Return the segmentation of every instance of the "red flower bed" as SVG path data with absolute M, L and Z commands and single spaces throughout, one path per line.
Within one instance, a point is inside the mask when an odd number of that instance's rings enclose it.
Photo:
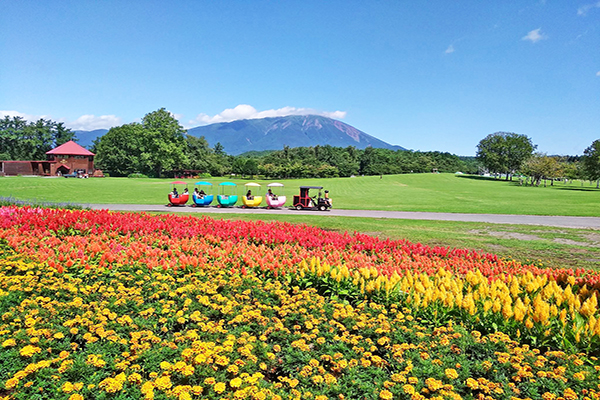
M 47 263 L 61 272 L 65 269 L 103 267 L 111 268 L 125 263 L 136 262 L 155 268 L 174 269 L 197 266 L 206 263 L 222 263 L 224 267 L 239 269 L 254 268 L 269 269 L 280 275 L 294 270 L 300 261 L 315 256 L 333 265 L 346 265 L 349 269 L 375 266 L 382 275 L 390 276 L 395 273 L 402 275 L 407 271 L 434 274 L 441 268 L 460 274 L 478 270 L 491 280 L 510 275 L 530 272 L 536 275 L 544 274 L 559 280 L 572 276 L 576 277 L 579 284 L 598 285 L 600 281 L 598 272 L 576 269 L 548 269 L 500 259 L 495 255 L 479 253 L 469 250 L 427 246 L 402 240 L 384 240 L 357 233 L 337 233 L 313 227 L 279 222 L 272 223 L 217 220 L 205 217 L 116 213 L 107 211 L 82 211 L 4 207 L 0 211 L 0 237 L 20 252 Z

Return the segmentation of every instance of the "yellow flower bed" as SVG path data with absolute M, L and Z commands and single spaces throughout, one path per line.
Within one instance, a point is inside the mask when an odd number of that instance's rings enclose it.
M 468 271 L 464 276 L 442 269 L 433 275 L 407 272 L 402 276 L 395 273 L 390 276 L 383 275 L 374 267 L 350 270 L 344 266 L 332 266 L 315 257 L 308 261 L 303 261 L 298 270 L 299 279 L 307 277 L 326 278 L 337 292 L 343 285 L 350 285 L 363 295 L 377 295 L 381 298 L 408 305 L 414 310 L 426 310 L 431 313 L 442 314 L 457 310 L 475 322 L 491 327 L 492 322 L 535 337 L 548 338 L 568 348 L 570 342 L 577 343 L 577 347 L 598 350 L 600 345 L 600 310 L 598 306 L 598 290 L 589 290 L 585 287 L 574 290 L 575 278 L 571 277 L 565 288 L 546 275 L 534 275 L 530 272 L 520 275 L 506 275 L 492 281 L 479 272 Z
M 0 336 L 1 394 L 3 398 L 32 398 L 37 395 L 48 398 L 80 399 L 113 398 L 118 395 L 148 399 L 363 399 L 424 398 L 449 399 L 469 398 L 508 399 L 528 398 L 534 393 L 545 399 L 571 398 L 573 392 L 590 399 L 599 398 L 598 387 L 600 381 L 596 358 L 554 351 L 544 352 L 518 342 L 501 333 L 483 335 L 476 331 L 470 332 L 452 323 L 434 326 L 414 316 L 410 308 L 367 301 L 352 304 L 319 295 L 314 289 L 303 290 L 283 280 L 264 279 L 258 276 L 233 273 L 216 262 L 185 271 L 149 271 L 132 264 L 113 270 L 83 270 L 78 274 L 59 274 L 43 264 L 24 262 L 19 256 L 0 253 Z M 340 280 L 357 278 L 348 273 L 337 271 Z M 369 271 L 367 279 L 379 279 Z

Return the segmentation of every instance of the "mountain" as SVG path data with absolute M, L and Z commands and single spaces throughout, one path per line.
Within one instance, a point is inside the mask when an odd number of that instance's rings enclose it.
M 257 119 L 241 120 L 225 123 L 219 123 L 188 129 L 188 134 L 199 137 L 203 135 L 212 148 L 218 142 L 222 144 L 228 154 L 237 155 L 248 151 L 281 150 L 284 146 L 295 147 L 306 147 L 320 145 L 330 145 L 336 147 L 342 147 L 353 146 L 359 149 L 363 149 L 369 146 L 376 148 L 385 148 L 395 150 L 406 150 L 402 147 L 389 144 L 365 133 L 345 123 L 325 117 L 313 115 L 305 116 L 291 116 Z
M 96 129 L 98 130 L 87 131 L 79 130 L 75 130 L 74 132 L 78 140 L 78 144 L 89 149 L 92 145 L 94 140 L 98 137 L 102 136 L 109 131 L 106 129 Z
M 359 149 L 363 149 L 369 146 L 376 148 L 385 148 L 395 150 L 405 150 L 403 147 L 392 145 L 367 134 L 343 122 L 325 117 L 313 115 L 305 116 L 291 116 L 257 119 L 241 120 L 225 123 L 219 123 L 188 129 L 187 133 L 197 137 L 204 136 L 212 148 L 218 141 L 222 144 L 226 153 L 233 155 L 254 151 L 258 152 L 268 150 L 281 150 L 284 146 L 295 147 L 306 147 L 320 145 L 330 145 L 336 147 L 342 147 L 353 146 Z M 106 128 L 90 131 L 78 130 L 74 131 L 80 145 L 89 148 L 95 139 L 107 133 Z

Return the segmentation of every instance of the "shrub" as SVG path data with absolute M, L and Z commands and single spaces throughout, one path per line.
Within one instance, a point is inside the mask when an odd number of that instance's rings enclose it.
M 140 173 L 132 173 L 128 175 L 128 178 L 138 179 L 141 178 L 148 178 L 148 176 L 144 174 Z

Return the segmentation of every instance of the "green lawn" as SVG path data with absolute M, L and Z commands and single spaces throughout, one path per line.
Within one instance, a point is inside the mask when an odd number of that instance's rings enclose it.
M 514 214 L 588 216 L 600 216 L 600 191 L 588 183 L 556 184 L 552 187 L 524 187 L 515 182 L 509 182 L 473 176 L 457 176 L 453 174 L 407 174 L 401 175 L 347 178 L 287 180 L 282 181 L 286 186 L 286 194 L 290 197 L 298 192 L 298 185 L 318 185 L 330 190 L 335 208 L 410 211 L 423 211 L 469 213 Z M 159 204 L 167 202 L 166 195 L 170 190 L 169 179 L 93 178 L 89 179 L 26 177 L 2 177 L 0 181 L 0 196 L 56 202 L 95 203 Z M 234 180 L 238 185 L 238 193 L 243 194 L 243 185 L 248 180 Z M 227 179 L 211 179 L 215 186 Z M 187 180 L 191 189 L 195 180 Z M 257 181 L 266 184 L 273 181 Z

